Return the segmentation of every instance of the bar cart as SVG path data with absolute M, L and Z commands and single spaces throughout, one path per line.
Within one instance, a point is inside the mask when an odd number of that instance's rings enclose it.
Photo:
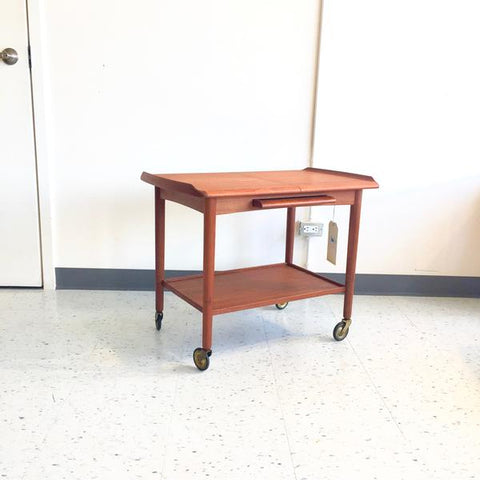
M 363 189 L 378 188 L 378 184 L 370 176 L 312 168 L 300 170 L 221 173 L 165 174 L 143 173 L 140 179 L 155 186 L 155 243 L 156 273 L 155 277 L 156 309 L 155 321 L 157 330 L 161 329 L 164 304 L 164 290 L 171 291 L 200 311 L 203 315 L 202 346 L 193 351 L 193 360 L 198 370 L 206 370 L 209 366 L 212 349 L 212 319 L 214 315 L 273 304 L 281 310 L 291 301 L 335 293 L 344 293 L 343 319 L 334 327 L 333 336 L 336 341 L 344 340 L 348 334 L 351 322 L 362 193 Z M 216 216 L 229 213 L 270 209 L 285 208 L 287 212 L 285 261 L 281 263 L 241 269 L 214 272 Z M 293 263 L 296 207 L 314 206 L 318 205 L 350 205 L 350 214 L 345 285 L 330 280 Z M 203 274 L 166 279 L 164 267 L 165 251 L 165 200 L 185 205 L 204 214 Z

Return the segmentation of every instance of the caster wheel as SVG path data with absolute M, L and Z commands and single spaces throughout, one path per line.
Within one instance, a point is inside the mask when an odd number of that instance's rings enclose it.
M 203 371 L 209 368 L 209 358 L 212 354 L 211 350 L 206 350 L 202 348 L 196 348 L 193 353 L 193 360 L 195 365 L 199 370 Z
M 333 336 L 336 341 L 340 341 L 344 340 L 347 336 L 349 331 L 349 327 L 347 326 L 346 322 L 342 320 L 342 321 L 338 323 L 335 327 L 333 331 Z
M 163 316 L 163 312 L 157 312 L 156 315 L 155 319 L 155 323 L 157 331 L 160 331 L 161 329 Z
M 275 307 L 280 310 L 281 310 L 285 309 L 288 305 L 289 302 L 284 302 L 286 303 L 279 303 L 275 304 Z

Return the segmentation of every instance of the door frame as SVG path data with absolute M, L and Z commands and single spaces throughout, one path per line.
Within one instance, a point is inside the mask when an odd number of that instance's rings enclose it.
M 53 162 L 53 132 L 47 126 L 52 124 L 51 120 L 52 116 L 49 107 L 49 95 L 47 71 L 44 67 L 47 56 L 45 49 L 47 44 L 44 8 L 44 2 L 36 0 L 25 0 L 27 17 L 27 33 L 31 56 L 30 80 L 32 103 L 32 117 L 34 132 L 34 140 L 37 186 L 38 206 L 38 215 L 40 238 L 40 245 L 43 289 L 55 289 L 55 276 L 53 248 L 52 221 L 52 208 L 50 178 L 51 170 L 48 163 Z

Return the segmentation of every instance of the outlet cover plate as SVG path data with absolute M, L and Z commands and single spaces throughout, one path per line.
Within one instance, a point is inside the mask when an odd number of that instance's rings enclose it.
M 313 222 L 299 222 L 299 226 L 298 231 L 300 236 L 310 237 L 313 236 L 322 236 L 323 232 L 323 223 Z

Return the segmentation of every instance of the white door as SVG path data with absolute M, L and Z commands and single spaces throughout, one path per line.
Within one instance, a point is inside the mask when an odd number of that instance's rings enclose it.
M 0 17 L 0 52 L 4 52 L 0 61 L 0 286 L 42 286 L 42 281 L 37 192 L 36 167 L 34 141 L 33 120 L 28 48 L 26 4 L 25 0 L 2 0 L 2 11 Z M 15 64 L 15 51 L 19 58 Z

